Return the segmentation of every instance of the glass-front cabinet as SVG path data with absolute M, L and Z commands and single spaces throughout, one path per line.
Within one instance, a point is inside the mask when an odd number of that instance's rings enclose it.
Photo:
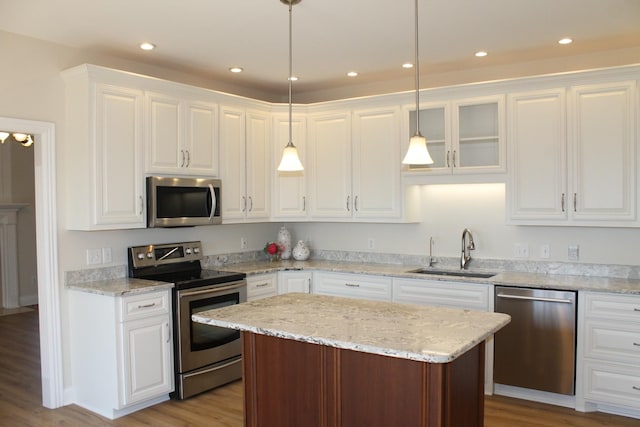
M 412 173 L 449 174 L 497 173 L 506 171 L 505 163 L 504 96 L 487 97 L 422 104 L 420 110 L 420 132 L 426 137 L 429 151 L 434 163 L 427 166 L 409 165 L 406 170 Z M 414 108 L 408 110 L 409 118 L 409 134 L 413 135 L 416 128 L 416 112 Z

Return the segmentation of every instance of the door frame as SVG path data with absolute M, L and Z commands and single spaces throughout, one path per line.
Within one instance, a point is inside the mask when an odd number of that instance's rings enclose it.
M 37 261 L 39 324 L 40 350 L 43 406 L 53 409 L 64 405 L 62 344 L 61 333 L 60 286 L 58 263 L 57 221 L 55 148 L 55 124 L 48 122 L 0 117 L 0 129 L 8 131 L 18 131 L 34 135 L 34 164 L 35 186 Z

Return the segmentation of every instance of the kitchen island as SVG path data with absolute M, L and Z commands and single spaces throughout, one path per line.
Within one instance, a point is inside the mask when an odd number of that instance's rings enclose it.
M 338 297 L 293 293 L 204 312 L 193 316 L 194 321 L 243 331 L 243 373 L 245 392 L 245 426 L 483 426 L 484 340 L 508 323 L 509 316 L 497 313 L 359 300 Z

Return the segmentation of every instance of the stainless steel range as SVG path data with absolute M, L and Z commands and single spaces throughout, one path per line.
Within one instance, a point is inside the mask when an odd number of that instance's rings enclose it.
M 175 283 L 173 294 L 173 312 L 176 388 L 173 398 L 183 399 L 241 378 L 241 346 L 240 333 L 234 330 L 196 323 L 191 320 L 191 315 L 200 312 L 246 302 L 246 282 L 244 273 L 239 273 L 202 269 L 201 265 L 202 251 L 201 241 L 130 247 L 128 253 L 129 277 L 166 281 Z

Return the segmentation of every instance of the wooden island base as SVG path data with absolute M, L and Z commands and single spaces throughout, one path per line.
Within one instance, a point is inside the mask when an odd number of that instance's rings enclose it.
M 316 426 L 329 427 L 413 427 L 474 427 L 483 425 L 484 391 L 484 341 L 450 363 L 428 363 L 307 343 L 247 332 L 243 332 L 243 369 L 245 393 L 245 426 L 310 427 Z

